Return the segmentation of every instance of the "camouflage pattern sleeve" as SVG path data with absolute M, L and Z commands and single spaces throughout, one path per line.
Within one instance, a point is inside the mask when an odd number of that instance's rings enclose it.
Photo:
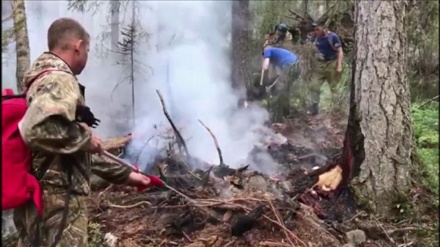
M 124 184 L 127 180 L 130 174 L 134 170 L 129 167 L 124 166 L 114 162 L 104 157 L 96 155 L 92 155 L 91 171 L 98 176 L 107 181 L 116 184 Z
M 83 127 L 75 122 L 75 116 L 76 106 L 81 98 L 78 84 L 74 76 L 65 72 L 57 71 L 51 73 L 32 85 L 29 90 L 27 96 L 29 104 L 25 115 L 19 125 L 19 128 L 25 142 L 33 149 L 52 153 L 63 154 L 70 154 L 86 147 L 89 143 L 91 138 L 91 134 L 90 130 Z

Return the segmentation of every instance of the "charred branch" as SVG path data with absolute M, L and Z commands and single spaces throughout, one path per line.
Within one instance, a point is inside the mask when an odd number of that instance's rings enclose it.
M 211 129 L 206 126 L 201 120 L 198 120 L 201 125 L 207 130 L 213 139 L 215 146 L 219 156 L 219 163 L 220 165 L 224 164 L 221 150 L 217 139 L 214 134 L 211 130 Z
M 174 131 L 178 141 L 178 143 L 183 149 L 188 159 L 191 157 L 189 151 L 185 142 L 182 136 L 174 123 L 171 118 L 166 108 L 166 106 L 162 95 L 159 90 L 156 90 L 157 93 L 161 103 L 163 111 L 164 114 Z
M 241 236 L 246 232 L 252 229 L 257 223 L 258 218 L 263 214 L 265 207 L 264 205 L 260 205 L 246 215 L 238 215 L 231 227 L 231 235 L 234 236 Z

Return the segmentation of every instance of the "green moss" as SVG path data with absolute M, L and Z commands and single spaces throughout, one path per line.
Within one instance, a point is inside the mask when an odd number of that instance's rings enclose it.
M 429 189 L 429 190 L 438 195 L 439 191 L 439 154 L 438 150 L 439 140 L 439 133 L 438 120 L 439 116 L 438 109 L 439 105 L 438 102 L 434 102 L 429 105 L 422 106 L 417 103 L 413 104 L 412 110 L 412 114 L 414 129 L 415 141 L 418 155 L 421 162 L 421 169 L 422 181 Z
M 438 121 L 439 116 L 438 109 L 439 105 L 437 101 L 423 106 L 418 103 L 414 103 L 412 107 L 412 117 L 417 155 L 419 160 L 415 165 L 417 164 L 416 181 L 420 181 L 425 188 L 429 190 L 432 194 L 423 196 L 418 200 L 412 203 L 403 203 L 399 206 L 406 212 L 399 218 L 406 219 L 411 218 L 417 227 L 416 233 L 418 242 L 418 246 L 425 246 L 429 247 L 438 246 L 439 240 L 438 208 L 439 204 L 438 196 L 439 192 L 439 169 L 438 134 L 439 136 Z

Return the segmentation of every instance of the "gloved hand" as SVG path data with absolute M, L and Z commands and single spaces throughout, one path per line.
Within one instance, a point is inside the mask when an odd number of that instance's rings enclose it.
M 158 177 L 151 175 L 147 175 L 147 176 L 150 180 L 150 184 L 148 185 L 141 185 L 137 186 L 137 191 L 140 192 L 141 192 L 147 189 L 147 188 L 154 187 L 161 187 L 165 185 L 165 183 Z M 139 166 L 136 164 L 134 164 L 135 170 L 135 172 L 139 172 Z
M 78 105 L 76 109 L 76 119 L 78 122 L 82 122 L 86 123 L 89 127 L 94 128 L 95 128 L 99 125 L 100 121 L 99 119 L 95 118 L 94 114 L 91 112 L 90 108 L 84 105 Z

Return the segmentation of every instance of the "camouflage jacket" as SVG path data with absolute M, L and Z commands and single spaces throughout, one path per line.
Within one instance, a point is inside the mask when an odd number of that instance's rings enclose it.
M 45 164 L 51 162 L 41 181 L 43 189 L 50 187 L 53 192 L 65 193 L 67 186 L 67 174 L 61 165 L 61 155 L 69 155 L 70 163 L 73 167 L 73 193 L 87 196 L 90 192 L 90 176 L 91 172 L 110 182 L 118 184 L 125 182 L 132 170 L 98 156 L 84 151 L 91 139 L 91 132 L 75 122 L 76 105 L 85 105 L 84 97 L 80 91 L 80 84 L 69 67 L 62 59 L 50 53 L 44 53 L 35 61 L 24 76 L 26 87 L 30 87 L 27 93 L 28 109 L 20 125 L 20 131 L 25 141 L 33 153 L 33 172 L 38 176 L 43 175 Z M 55 70 L 42 75 L 31 84 L 32 80 L 44 70 Z

